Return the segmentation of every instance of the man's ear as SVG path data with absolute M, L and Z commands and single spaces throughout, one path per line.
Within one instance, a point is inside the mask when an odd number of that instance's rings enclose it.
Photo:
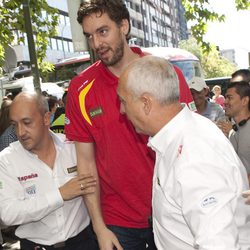
M 248 105 L 250 100 L 248 96 L 246 96 L 242 98 L 242 104 L 248 108 Z
M 121 29 L 124 35 L 127 36 L 127 35 L 129 31 L 129 24 L 127 19 L 123 19 L 121 23 Z
M 44 116 L 44 125 L 49 126 L 50 126 L 50 122 L 51 112 L 49 112 L 49 111 L 45 113 Z
M 140 96 L 142 97 L 140 97 L 143 104 L 143 108 L 145 115 L 148 115 L 150 112 L 152 108 L 152 97 L 147 93 L 145 93 Z

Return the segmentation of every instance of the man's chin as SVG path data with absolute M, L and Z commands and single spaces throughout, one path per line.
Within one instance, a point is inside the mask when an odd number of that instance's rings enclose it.
M 32 150 L 32 145 L 28 143 L 21 142 L 22 145 L 25 150 L 30 151 Z
M 116 64 L 116 62 L 111 61 L 107 59 L 101 59 L 102 63 L 107 67 L 110 67 Z
M 135 128 L 135 131 L 139 134 L 144 134 L 142 130 L 139 128 Z

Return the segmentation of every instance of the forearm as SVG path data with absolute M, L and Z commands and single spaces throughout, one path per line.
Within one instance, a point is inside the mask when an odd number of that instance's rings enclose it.
M 98 182 L 95 193 L 86 195 L 84 196 L 84 200 L 89 212 L 90 217 L 93 225 L 93 228 L 96 234 L 104 228 L 106 227 L 103 219 L 102 214 L 100 203 L 100 193 L 99 182 Z
M 96 233 L 100 249 L 104 249 L 111 250 L 115 246 L 117 250 L 122 250 L 122 248 L 118 241 L 116 237 L 106 226 L 103 219 L 102 214 L 100 202 L 100 182 L 97 170 L 95 159 L 95 152 L 93 143 L 76 143 L 77 158 L 77 162 L 78 174 L 83 175 L 89 174 L 95 177 L 96 183 L 95 189 L 93 193 L 89 194 L 83 196 L 90 215 L 95 233 Z
M 93 226 L 94 230 L 96 233 L 104 227 L 106 227 L 105 226 L 102 215 L 100 201 L 100 183 L 96 167 L 97 166 L 93 163 L 89 168 L 90 173 L 95 177 L 96 181 L 97 185 L 96 183 L 95 191 L 94 193 L 88 194 L 83 196 L 85 203 L 88 209 L 89 213 Z M 83 174 L 83 171 L 79 170 L 80 171 L 78 172 Z

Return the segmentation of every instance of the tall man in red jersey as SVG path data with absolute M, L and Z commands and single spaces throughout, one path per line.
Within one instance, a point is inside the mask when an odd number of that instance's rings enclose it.
M 75 141 L 78 159 L 78 170 L 80 175 L 90 173 L 97 175 L 98 171 L 100 188 L 94 194 L 86 196 L 85 201 L 87 205 L 98 240 L 101 249 L 111 250 L 115 245 L 117 249 L 132 250 L 156 249 L 153 238 L 152 228 L 150 224 L 151 208 L 153 167 L 155 158 L 154 154 L 147 146 L 147 137 L 137 134 L 132 125 L 119 111 L 120 105 L 116 92 L 119 76 L 127 65 L 135 59 L 145 55 L 139 48 L 130 48 L 127 41 L 130 30 L 130 19 L 128 10 L 122 0 L 89 0 L 83 2 L 78 11 L 78 22 L 82 25 L 83 31 L 91 48 L 95 51 L 100 60 L 95 63 L 72 80 L 68 92 L 65 127 L 65 131 L 68 138 Z M 180 94 L 184 98 L 180 101 L 192 104 L 192 98 L 188 87 L 180 71 L 178 71 L 180 78 Z

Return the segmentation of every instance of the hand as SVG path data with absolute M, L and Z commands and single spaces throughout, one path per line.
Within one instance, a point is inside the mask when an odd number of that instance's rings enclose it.
M 80 175 L 77 177 L 73 178 L 69 181 L 59 188 L 59 190 L 64 201 L 65 200 L 70 200 L 76 197 L 95 192 L 96 180 L 92 175 Z
M 220 120 L 216 122 L 216 124 L 222 131 L 225 135 L 227 137 L 229 137 L 229 132 L 230 132 L 232 128 L 232 123 L 230 121 L 226 120 L 228 121 L 224 121 Z
M 243 191 L 242 194 L 243 197 L 247 199 L 246 200 L 245 203 L 249 205 L 250 205 L 250 190 L 245 190 L 247 191 Z
M 115 249 L 119 250 L 123 250 L 123 249 L 114 233 L 106 227 L 103 228 L 103 229 L 97 232 L 96 233 L 99 245 L 100 250 L 111 250 Z

